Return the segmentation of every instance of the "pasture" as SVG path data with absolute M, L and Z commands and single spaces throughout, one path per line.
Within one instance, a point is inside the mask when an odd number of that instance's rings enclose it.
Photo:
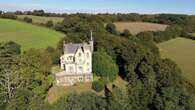
M 22 51 L 29 50 L 27 49 L 34 48 L 46 48 L 49 46 L 56 47 L 56 46 L 58 42 L 64 35 L 65 34 L 60 33 L 50 29 L 43 27 L 37 26 L 14 20 L 2 19 L 0 19 L 0 42 L 13 41 L 21 45 Z
M 195 63 L 195 41 L 189 39 L 181 38 L 175 38 L 177 39 L 170 40 L 159 44 L 158 46 L 160 50 L 161 56 L 164 58 L 169 58 L 176 62 L 179 65 L 183 72 L 185 77 L 190 80 L 193 85 L 195 85 L 195 67 L 194 69 Z
M 141 22 L 115 22 L 117 23 L 113 23 L 115 24 L 118 31 L 122 32 L 125 30 L 123 29 L 128 29 L 132 34 L 136 34 L 140 32 L 147 31 L 164 31 L 166 29 L 167 25 L 153 23 Z
M 23 20 L 25 16 L 26 17 L 32 18 L 33 23 L 39 24 L 44 23 L 44 24 L 48 22 L 47 21 L 51 20 L 52 22 L 53 20 L 54 24 L 59 23 L 57 22 L 62 22 L 63 21 L 63 17 L 48 17 L 40 16 L 26 15 L 17 15 L 17 16 L 19 20 Z

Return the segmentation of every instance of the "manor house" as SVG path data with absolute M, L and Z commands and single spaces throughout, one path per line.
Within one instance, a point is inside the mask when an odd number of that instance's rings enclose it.
M 91 38 L 89 42 L 85 42 L 76 44 L 68 43 L 70 44 L 64 44 L 64 53 L 60 58 L 60 65 L 63 70 L 62 72 L 56 73 L 56 84 L 59 86 L 68 86 L 73 85 L 78 82 L 89 82 L 93 81 L 92 66 L 92 58 L 93 48 L 93 44 L 92 31 L 91 33 Z

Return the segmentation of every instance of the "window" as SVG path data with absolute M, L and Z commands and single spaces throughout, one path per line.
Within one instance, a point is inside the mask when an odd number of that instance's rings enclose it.
M 89 53 L 87 53 L 87 58 L 89 58 Z
M 79 70 L 81 73 L 83 70 L 83 69 L 80 65 Z
M 73 56 L 69 56 L 69 59 L 72 60 L 73 60 Z
M 79 53 L 79 57 L 81 57 L 81 53 Z
M 83 78 L 81 77 L 80 76 L 79 81 L 83 81 Z
M 89 66 L 89 62 L 87 62 L 88 67 Z
M 87 71 L 90 72 L 90 68 L 88 68 Z
M 64 63 L 63 67 L 66 72 L 66 65 Z
M 73 60 L 73 56 L 69 56 L 68 55 L 67 60 Z
M 73 67 L 71 66 L 69 66 L 69 72 L 73 72 Z

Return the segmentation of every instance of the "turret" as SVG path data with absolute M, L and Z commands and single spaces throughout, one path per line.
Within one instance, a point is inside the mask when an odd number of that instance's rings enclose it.
M 92 53 L 94 51 L 94 47 L 93 36 L 93 32 L 91 30 L 90 35 L 90 41 L 89 41 L 91 48 Z

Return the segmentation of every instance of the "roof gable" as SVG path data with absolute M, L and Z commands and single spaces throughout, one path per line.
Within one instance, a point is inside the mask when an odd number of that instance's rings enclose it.
M 64 47 L 64 52 L 68 54 L 75 54 L 79 48 L 81 48 L 83 52 L 85 49 L 89 49 L 91 48 L 87 48 L 85 47 L 90 45 L 88 45 L 80 43 L 76 44 L 65 44 Z M 85 46 L 85 45 L 86 45 L 87 46 Z

